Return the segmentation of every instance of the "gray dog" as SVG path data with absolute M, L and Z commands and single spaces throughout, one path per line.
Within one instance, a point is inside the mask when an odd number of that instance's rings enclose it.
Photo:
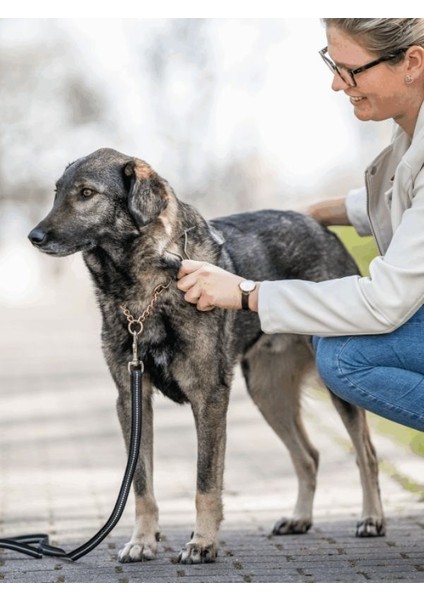
M 144 329 L 138 340 L 138 353 L 144 364 L 142 445 L 134 482 L 136 509 L 136 526 L 132 537 L 118 555 L 122 562 L 149 560 L 155 557 L 159 537 L 158 510 L 153 491 L 152 430 L 152 393 L 155 388 L 177 403 L 189 403 L 193 411 L 198 441 L 197 466 L 196 521 L 192 537 L 182 550 L 178 559 L 183 563 L 212 562 L 216 559 L 219 527 L 223 517 L 222 496 L 226 434 L 226 415 L 235 364 L 240 360 L 249 393 L 267 421 L 289 450 L 298 479 L 298 497 L 293 517 L 280 519 L 274 526 L 273 535 L 305 533 L 311 526 L 318 457 L 306 434 L 301 420 L 299 396 L 303 376 L 313 364 L 310 338 L 288 334 L 264 335 L 256 314 L 245 311 L 222 311 L 200 312 L 186 302 L 176 286 L 176 277 L 182 257 L 211 262 L 251 280 L 302 279 L 320 281 L 357 273 L 356 266 L 336 237 L 313 220 L 295 212 L 269 210 L 233 215 L 208 222 L 192 207 L 178 200 L 171 187 L 145 162 L 110 149 L 101 149 L 70 164 L 58 182 L 53 209 L 29 234 L 30 241 L 42 251 L 53 256 L 63 256 L 81 251 L 92 277 L 103 318 L 102 337 L 106 361 L 119 392 L 118 413 L 125 440 L 128 444 L 130 425 L 130 395 L 127 365 L 132 356 L 132 339 L 128 332 L 128 322 L 120 307 L 125 304 L 128 314 L 145 316 Z M 384 535 L 385 525 L 379 490 L 377 461 L 363 412 L 333 396 L 333 401 L 355 446 L 363 491 L 363 512 L 355 533 L 360 536 Z

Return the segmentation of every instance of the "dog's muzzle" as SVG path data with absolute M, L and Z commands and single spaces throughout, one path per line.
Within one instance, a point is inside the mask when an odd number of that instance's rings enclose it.
M 82 240 L 77 244 L 67 238 L 68 236 L 59 234 L 48 229 L 47 230 L 42 226 L 38 225 L 28 234 L 28 238 L 32 244 L 42 252 L 54 256 L 64 257 L 75 253 L 81 251 L 91 250 L 96 245 L 94 240 L 90 239 Z

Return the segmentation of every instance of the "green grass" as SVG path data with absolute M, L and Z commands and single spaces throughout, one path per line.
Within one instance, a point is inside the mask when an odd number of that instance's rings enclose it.
M 369 419 L 375 430 L 394 440 L 404 446 L 410 449 L 416 455 L 424 457 L 424 433 L 398 424 L 374 415 L 369 415 Z
M 360 270 L 363 275 L 368 275 L 368 266 L 372 259 L 378 254 L 378 249 L 372 237 L 362 237 L 358 236 L 353 227 L 345 227 L 339 226 L 330 228 L 339 238 L 356 261 Z M 370 421 L 376 430 L 406 447 L 419 456 L 424 456 L 424 433 L 397 424 L 385 419 L 370 414 Z
M 390 462 L 384 460 L 380 460 L 379 465 L 380 469 L 389 476 L 400 484 L 402 488 L 415 495 L 419 502 L 424 502 L 424 485 L 418 483 L 411 478 L 406 476 L 394 467 Z
M 339 226 L 334 226 L 329 228 L 331 230 L 336 234 L 356 261 L 360 270 L 361 274 L 366 275 L 369 273 L 368 268 L 369 264 L 374 257 L 378 255 L 378 250 L 375 242 L 372 237 L 360 237 L 356 232 L 353 227 Z

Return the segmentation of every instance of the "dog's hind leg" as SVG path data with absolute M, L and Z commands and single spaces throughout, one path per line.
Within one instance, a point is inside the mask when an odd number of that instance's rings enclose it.
M 196 425 L 198 448 L 197 471 L 196 508 L 196 519 L 195 528 L 190 541 L 183 548 L 179 556 L 179 562 L 187 564 L 214 562 L 217 556 L 219 527 L 223 517 L 222 494 L 226 439 L 226 417 L 228 405 L 228 390 L 221 390 L 213 398 L 192 403 L 192 407 Z
M 152 389 L 147 376 L 145 374 L 143 381 L 142 414 L 142 433 L 140 453 L 134 478 L 135 506 L 136 518 L 135 527 L 131 539 L 121 550 L 119 554 L 119 562 L 132 562 L 148 560 L 155 558 L 157 551 L 157 544 L 159 537 L 158 510 L 153 490 L 153 424 Z M 118 414 L 127 448 L 129 443 L 131 426 L 131 419 L 129 399 L 130 390 L 125 387 L 120 393 L 117 406 Z
M 330 392 L 331 398 L 343 422 L 352 441 L 356 454 L 356 459 L 359 470 L 363 496 L 363 507 L 361 519 L 356 525 L 356 536 L 361 537 L 385 536 L 385 521 L 381 499 L 378 477 L 378 462 L 375 449 L 371 440 L 364 410 L 356 406 L 345 402 Z
M 273 534 L 278 535 L 308 532 L 312 524 L 312 513 L 318 465 L 318 452 L 312 445 L 303 426 L 300 409 L 300 384 L 305 371 L 312 362 L 312 353 L 304 338 L 296 336 L 275 335 L 263 336 L 247 353 L 242 362 L 242 368 L 249 393 L 268 423 L 288 449 L 298 478 L 298 494 L 293 516 L 289 518 L 281 518 L 273 527 Z

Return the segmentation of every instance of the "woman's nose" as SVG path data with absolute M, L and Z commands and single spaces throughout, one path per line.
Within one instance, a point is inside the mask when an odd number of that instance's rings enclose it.
M 333 91 L 343 91 L 350 87 L 352 87 L 347 83 L 346 83 L 339 73 L 335 72 L 333 78 L 332 84 L 331 86 Z

